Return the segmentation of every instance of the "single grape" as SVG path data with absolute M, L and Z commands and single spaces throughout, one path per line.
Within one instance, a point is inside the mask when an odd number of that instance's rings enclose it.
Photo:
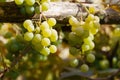
M 94 15 L 93 14 L 89 14 L 85 20 L 85 22 L 89 22 L 94 20 Z
M 24 35 L 24 39 L 27 41 L 31 41 L 32 40 L 34 36 L 32 32 L 26 32 Z
M 25 9 L 26 9 L 26 13 L 30 15 L 33 15 L 35 10 L 33 6 L 26 6 Z
M 92 42 L 87 43 L 90 47 L 91 51 L 95 46 L 95 45 L 93 41 L 90 41 Z
M 54 42 L 58 40 L 58 35 L 56 30 L 55 29 L 51 29 L 51 34 L 50 39 L 53 43 Z
M 73 26 L 75 26 L 79 25 L 79 21 L 74 17 L 72 15 L 69 19 L 69 24 Z
M 83 52 L 86 51 L 90 50 L 90 46 L 87 44 L 83 44 L 82 46 L 82 50 Z
M 49 48 L 51 53 L 55 53 L 57 51 L 57 47 L 54 45 L 50 45 L 50 47 Z
M 24 1 L 25 0 L 15 0 L 15 3 L 18 5 L 22 5 Z
M 27 19 L 27 21 L 26 19 L 23 23 L 24 28 L 27 28 L 29 25 L 33 25 L 32 20 Z
M 92 40 L 92 39 L 89 35 L 89 37 L 83 39 L 84 43 L 89 44 Z
M 25 7 L 20 7 L 20 13 L 24 15 L 26 15 L 26 12 Z
M 75 29 L 74 32 L 75 32 L 77 36 L 82 36 L 84 33 L 84 29 L 81 27 L 79 27 Z
M 49 4 L 47 2 L 43 2 L 45 3 L 42 3 L 41 7 L 42 5 L 42 11 L 47 11 L 49 7 Z
M 74 59 L 70 61 L 70 66 L 73 67 L 77 67 L 79 63 L 79 60 L 78 59 Z
M 90 33 L 94 35 L 98 32 L 98 29 L 94 27 L 93 26 L 90 30 Z
M 47 56 L 51 53 L 50 52 L 49 48 L 45 47 L 46 48 L 43 48 L 40 52 L 42 55 Z
M 81 71 L 83 72 L 87 72 L 89 70 L 89 66 L 86 64 L 82 64 L 80 68 Z
M 86 58 L 89 63 L 93 63 L 95 60 L 95 56 L 93 54 L 89 53 Z
M 42 32 L 43 37 L 50 37 L 51 35 L 51 30 L 49 29 L 44 29 Z
M 35 0 L 25 0 L 26 4 L 30 6 L 31 6 L 35 4 Z
M 30 32 L 34 31 L 34 25 L 29 25 L 27 28 L 28 31 Z
M 97 29 L 100 29 L 100 23 L 96 21 L 93 22 L 94 26 L 93 27 Z
M 117 57 L 113 57 L 112 60 L 113 67 L 115 64 L 116 66 L 117 61 Z
M 93 7 L 89 7 L 89 12 L 92 14 L 94 14 L 96 10 L 95 11 L 95 7 L 91 6 Z
M 40 52 L 43 48 L 44 47 L 40 44 L 42 43 L 32 43 L 32 47 L 37 51 Z
M 45 21 L 41 23 L 40 28 L 41 30 L 48 29 L 49 29 L 49 25 L 48 25 L 47 21 Z
M 50 41 L 49 38 L 44 38 L 41 40 L 41 44 L 44 46 L 49 46 L 50 45 Z
M 56 19 L 54 18 L 49 18 L 47 22 L 48 22 L 49 26 L 52 27 L 56 25 Z
M 98 16 L 94 16 L 94 21 L 98 22 L 99 23 L 100 22 L 100 18 Z
M 70 32 L 68 35 L 68 40 L 70 45 L 74 46 L 77 45 L 81 45 L 82 44 L 82 40 L 81 37 L 78 36 L 74 33 L 76 32 Z
M 37 26 L 35 29 L 35 33 L 40 33 L 40 27 Z
M 70 54 L 75 55 L 79 55 L 80 53 L 80 49 L 75 48 L 77 47 L 72 47 L 70 46 L 69 50 Z
M 39 34 L 35 34 L 32 40 L 32 42 L 33 44 L 40 43 L 40 42 L 42 38 L 43 37 Z
M 101 68 L 103 69 L 107 69 L 109 66 L 109 61 L 106 59 L 102 60 L 101 59 L 100 63 L 99 63 Z

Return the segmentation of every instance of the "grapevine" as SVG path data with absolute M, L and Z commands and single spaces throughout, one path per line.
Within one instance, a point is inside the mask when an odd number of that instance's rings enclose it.
M 87 17 L 86 17 L 84 21 L 83 21 L 81 17 L 80 21 L 78 20 L 73 16 L 72 15 L 69 19 L 69 23 L 71 26 L 71 31 L 73 31 L 69 33 L 69 45 L 70 43 L 71 47 L 75 47 L 71 49 L 74 49 L 74 51 L 70 49 L 70 53 L 73 54 L 75 53 L 80 55 L 83 56 L 84 59 L 86 54 L 86 61 L 90 62 L 90 63 L 94 62 L 95 58 L 95 57 L 90 51 L 94 49 L 95 45 L 94 41 L 93 43 L 94 37 L 94 36 L 98 31 L 100 27 L 99 18 L 100 17 L 94 16 L 95 10 L 95 8 L 94 7 L 90 7 L 87 11 L 89 11 L 89 13 Z M 83 64 L 82 66 L 81 64 L 81 71 L 86 72 L 88 71 L 88 67 L 87 64 Z M 85 66 L 85 71 L 84 69 Z M 76 44 L 73 44 L 74 43 Z M 77 45 L 79 46 L 76 46 Z
M 12 0 L 12 2 L 4 2 L 10 0 L 0 0 L 0 58 L 0 80 L 22 80 L 26 79 L 31 80 L 117 80 L 120 78 L 119 74 L 120 70 L 120 27 L 119 23 L 120 18 L 119 17 L 120 10 L 119 5 L 120 0 L 115 3 L 114 0 L 107 1 L 101 0 L 74 0 L 70 1 L 62 0 Z M 1 23 L 5 21 L 11 23 Z M 111 3 L 114 2 L 114 4 Z M 100 3 L 95 3 L 98 2 Z

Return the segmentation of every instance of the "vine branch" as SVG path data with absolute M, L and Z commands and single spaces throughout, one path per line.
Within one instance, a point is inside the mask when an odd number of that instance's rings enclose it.
M 79 7 L 78 9 L 78 5 L 80 5 L 79 3 L 75 3 L 63 2 L 51 2 L 49 5 L 49 10 L 45 12 L 42 13 L 47 17 L 47 18 L 52 17 L 56 18 L 59 22 L 64 23 L 68 21 L 65 21 L 65 18 L 69 17 L 70 15 L 75 16 L 76 16 L 77 13 L 77 18 L 80 18 L 81 14 L 81 12 L 79 12 L 78 14 L 79 8 L 83 9 L 81 8 L 83 7 Z M 19 7 L 13 2 L 0 2 L 0 22 L 20 22 L 18 23 L 22 22 L 27 19 L 39 19 L 40 14 L 36 14 L 32 16 L 24 15 L 23 16 L 20 12 L 20 7 Z M 96 7 L 96 8 L 99 12 L 97 14 L 101 19 L 101 23 L 104 24 L 120 24 L 120 13 L 115 10 L 111 8 L 108 8 L 102 12 L 100 12 L 101 8 L 100 6 L 96 4 L 84 3 L 82 4 L 86 6 L 89 7 L 87 6 L 92 6 Z M 83 12 L 82 15 L 85 16 L 87 15 L 87 13 L 84 9 L 84 11 L 81 11 Z M 102 15 L 102 19 L 101 17 Z

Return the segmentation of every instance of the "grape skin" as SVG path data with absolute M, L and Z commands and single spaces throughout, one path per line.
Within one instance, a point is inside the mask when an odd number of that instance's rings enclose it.
M 86 72 L 90 69 L 89 68 L 87 64 L 82 64 L 80 68 L 80 69 L 82 72 Z
M 22 5 L 24 1 L 25 0 L 15 0 L 15 3 L 18 5 Z
M 24 39 L 27 41 L 31 41 L 34 36 L 32 32 L 26 32 L 24 35 Z
M 95 61 L 95 56 L 93 54 L 89 53 L 87 56 L 87 60 L 90 64 L 91 63 Z

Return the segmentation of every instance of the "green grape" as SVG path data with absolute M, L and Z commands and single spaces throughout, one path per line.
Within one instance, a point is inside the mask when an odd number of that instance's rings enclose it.
M 51 30 L 49 29 L 44 29 L 42 32 L 43 37 L 50 37 L 51 35 Z
M 25 8 L 26 10 L 27 15 L 28 14 L 33 15 L 35 10 L 33 6 L 26 6 Z
M 37 6 L 35 8 L 35 13 L 40 14 L 40 8 L 41 7 Z
M 54 42 L 58 40 L 58 35 L 56 30 L 55 29 L 51 29 L 51 34 L 50 39 L 53 43 Z
M 24 15 L 26 15 L 26 12 L 25 7 L 20 7 L 20 13 Z
M 113 57 L 112 62 L 113 66 L 116 65 L 117 61 L 117 57 Z
M 93 7 L 89 7 L 89 12 L 92 14 L 96 13 L 95 12 L 95 7 L 91 6 Z
M 42 5 L 42 11 L 47 11 L 49 7 L 49 4 L 47 2 L 43 2 L 45 3 L 42 3 L 41 7 Z
M 35 44 L 40 42 L 42 38 L 43 37 L 39 34 L 35 34 L 32 40 L 32 43 Z
M 47 22 L 48 22 L 49 26 L 52 27 L 56 25 L 56 19 L 54 18 L 49 18 Z
M 98 32 L 98 29 L 93 27 L 90 29 L 90 33 L 94 35 Z
M 25 0 L 26 4 L 30 6 L 31 6 L 35 4 L 35 0 Z
M 75 26 L 79 25 L 79 21 L 74 17 L 72 15 L 69 19 L 69 24 L 73 26 Z
M 120 35 L 120 28 L 115 28 L 114 32 L 113 30 L 114 35 L 119 37 Z
M 84 33 L 84 29 L 81 27 L 77 27 L 79 28 L 76 28 L 74 32 L 75 32 L 77 36 L 82 36 Z
M 25 0 L 15 0 L 15 3 L 18 5 L 22 5 L 24 1 Z
M 87 44 L 83 44 L 82 46 L 82 50 L 83 52 L 86 51 L 90 50 L 90 46 Z
M 55 53 L 57 51 L 57 47 L 54 45 L 50 45 L 49 49 L 51 53 Z
M 69 50 L 70 54 L 75 55 L 79 55 L 80 53 L 80 49 L 75 48 L 77 47 L 72 47 L 70 46 Z
M 93 41 L 90 42 L 86 44 L 90 45 L 89 46 L 91 50 L 95 47 L 95 45 Z
M 45 21 L 41 23 L 40 28 L 41 30 L 48 29 L 49 29 L 49 25 L 48 25 L 47 21 Z
M 96 21 L 93 22 L 94 26 L 93 27 L 97 29 L 100 29 L 100 23 Z
M 28 31 L 30 32 L 34 31 L 34 25 L 29 25 L 27 28 Z
M 89 35 L 89 37 L 83 39 L 84 43 L 89 44 L 92 40 L 92 39 Z
M 94 21 L 98 22 L 99 23 L 100 22 L 100 18 L 98 16 L 94 16 Z
M 43 49 L 43 45 L 42 47 L 41 43 L 32 43 L 32 45 L 33 49 L 34 49 L 39 52 Z
M 93 21 L 89 21 L 91 22 L 85 22 L 85 25 L 84 23 L 83 27 L 85 30 L 89 30 L 90 29 L 94 26 Z
M 50 0 L 41 0 L 42 4 L 44 2 L 50 2 Z
M 34 36 L 32 32 L 26 32 L 24 35 L 24 39 L 27 41 L 31 41 L 32 40 Z
M 91 39 L 92 40 L 94 40 L 94 35 L 90 33 L 89 36 Z
M 77 45 L 81 45 L 82 44 L 82 40 L 81 37 L 77 36 L 74 32 L 70 32 L 68 36 L 68 40 L 70 44 L 70 45 L 74 46 Z
M 79 63 L 79 60 L 78 59 L 74 59 L 70 61 L 70 66 L 73 67 L 77 67 Z
M 94 15 L 93 14 L 89 14 L 85 20 L 85 22 L 89 22 L 94 20 Z
M 32 20 L 27 19 L 27 21 L 26 19 L 23 23 L 24 28 L 27 28 L 29 25 L 33 25 Z
M 101 68 L 103 69 L 107 69 L 109 66 L 109 61 L 106 59 L 102 60 L 101 59 L 100 63 L 99 63 Z
M 41 44 L 44 46 L 49 46 L 50 45 L 50 41 L 49 38 L 44 38 L 41 40 Z
M 95 56 L 93 54 L 89 53 L 87 56 L 87 58 L 86 58 L 89 63 L 93 63 L 95 60 Z
M 40 33 L 40 27 L 36 27 L 35 32 L 36 33 Z
M 45 47 L 46 48 L 43 48 L 40 52 L 42 55 L 47 56 L 51 53 L 50 52 L 49 48 Z
M 86 64 L 82 64 L 80 68 L 81 71 L 83 72 L 87 72 L 89 70 L 89 66 Z

